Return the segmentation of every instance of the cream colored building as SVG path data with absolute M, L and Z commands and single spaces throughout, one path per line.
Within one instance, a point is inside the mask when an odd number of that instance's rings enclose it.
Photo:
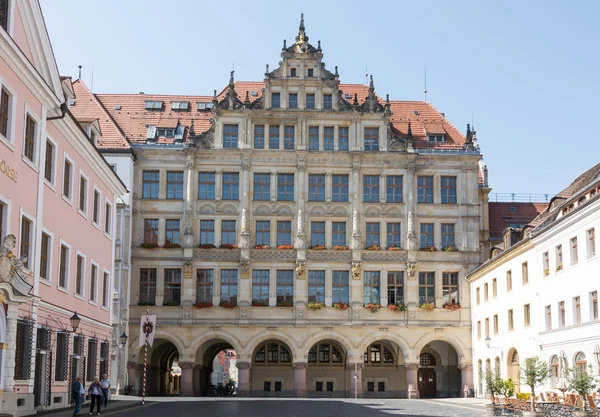
M 158 316 L 155 344 L 149 353 L 148 394 L 166 393 L 173 362 L 182 368 L 181 395 L 206 395 L 214 356 L 223 349 L 236 350 L 240 395 L 335 396 L 379 396 L 406 397 L 412 385 L 412 396 L 459 396 L 465 386 L 472 390 L 470 295 L 465 275 L 481 263 L 487 240 L 487 177 L 473 131 L 464 136 L 428 103 L 383 100 L 371 85 L 340 84 L 337 66 L 333 73 L 325 68 L 321 47 L 310 44 L 302 21 L 295 42 L 283 46 L 280 65 L 260 82 L 235 82 L 232 72 L 228 88 L 211 96 L 120 95 L 94 94 L 128 141 L 136 156 L 132 190 L 133 219 L 130 318 L 133 330 L 147 307 Z M 144 354 L 135 331 L 131 330 L 129 341 L 129 383 L 140 391 Z M 381 304 L 381 311 L 372 313 L 364 304 Z M 395 304 L 404 311 L 393 311 L 387 306 Z

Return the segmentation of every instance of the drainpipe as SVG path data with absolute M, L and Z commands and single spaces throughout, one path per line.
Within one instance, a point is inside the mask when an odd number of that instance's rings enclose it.
M 60 105 L 61 115 L 59 116 L 47 117 L 46 120 L 49 121 L 60 119 L 64 118 L 68 109 L 67 103 L 65 102 Z

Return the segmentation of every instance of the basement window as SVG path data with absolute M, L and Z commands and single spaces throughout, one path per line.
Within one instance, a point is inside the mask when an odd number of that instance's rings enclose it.
M 149 100 L 145 102 L 145 109 L 150 110 L 161 110 L 163 106 L 163 101 L 151 101 Z

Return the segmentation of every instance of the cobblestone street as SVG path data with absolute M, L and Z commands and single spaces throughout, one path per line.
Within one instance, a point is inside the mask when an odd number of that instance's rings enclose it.
M 174 398 L 163 402 L 152 403 L 140 408 L 112 412 L 108 408 L 102 415 L 130 417 L 177 417 L 198 416 L 273 417 L 377 417 L 402 416 L 443 416 L 476 417 L 485 415 L 485 408 L 482 402 L 469 400 L 401 400 L 375 399 L 349 400 L 323 399 L 319 400 L 257 399 L 204 399 L 197 401 L 184 401 Z

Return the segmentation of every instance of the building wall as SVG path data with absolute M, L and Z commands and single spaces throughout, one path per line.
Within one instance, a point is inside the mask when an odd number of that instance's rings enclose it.
M 49 400 L 48 407 L 64 407 L 69 401 L 69 380 L 37 383 L 41 373 L 48 375 L 56 360 L 56 335 L 59 330 L 72 330 L 69 320 L 75 311 L 82 320 L 78 332 L 86 337 L 82 354 L 87 357 L 89 341 L 97 341 L 96 374 L 100 366 L 100 341 L 110 340 L 110 295 L 103 300 L 103 279 L 106 272 L 106 290 L 110 291 L 112 280 L 113 246 L 113 231 L 115 212 L 115 195 L 124 192 L 124 188 L 69 113 L 56 120 L 46 120 L 61 114 L 59 106 L 67 93 L 60 88 L 61 82 L 57 77 L 50 77 L 56 69 L 48 44 L 44 44 L 46 35 L 37 1 L 11 2 L 10 38 L 1 28 L 0 85 L 10 94 L 8 131 L 6 136 L 0 135 L 0 201 L 3 205 L 2 239 L 12 233 L 17 238 L 16 256 L 22 256 L 21 243 L 27 239 L 22 233 L 23 218 L 30 220 L 28 264 L 28 282 L 33 285 L 28 302 L 14 303 L 8 297 L 7 338 L 8 346 L 4 372 L 2 410 L 22 415 L 32 413 L 37 405 Z M 33 162 L 25 156 L 25 129 L 27 114 L 35 121 Z M 88 214 L 81 214 L 78 209 L 80 170 L 87 176 Z M 60 244 L 69 246 L 66 288 L 59 288 Z M 22 357 L 32 356 L 30 366 L 25 365 L 29 379 L 15 380 L 15 357 L 17 353 Z M 70 159 L 72 166 L 70 199 L 63 196 L 63 176 L 65 155 Z M 82 294 L 75 294 L 76 270 L 76 254 L 83 255 Z M 17 331 L 17 320 L 29 320 L 32 327 L 30 339 L 23 343 L 24 332 Z M 45 179 L 47 139 L 52 144 L 53 154 L 50 180 Z M 92 222 L 93 190 L 99 191 L 99 217 L 96 223 Z M 52 332 L 47 346 L 37 345 L 37 334 L 41 328 Z M 96 267 L 95 301 L 91 299 L 91 265 Z M 42 252 L 42 233 L 49 236 L 48 251 Z M 73 348 L 73 334 L 68 334 L 69 350 Z M 46 278 L 41 276 L 44 262 L 47 266 Z M 110 220 L 107 227 L 105 220 L 108 213 Z
M 593 228 L 597 231 L 600 226 L 600 203 L 596 200 L 585 207 L 558 222 L 548 229 L 524 240 L 471 275 L 471 299 L 476 300 L 479 288 L 481 300 L 479 305 L 475 300 L 473 308 L 473 359 L 478 380 L 480 371 L 485 371 L 486 360 L 490 360 L 491 368 L 495 368 L 495 357 L 502 361 L 499 371 L 503 378 L 516 376 L 516 366 L 511 366 L 514 353 L 518 353 L 519 365 L 525 358 L 537 356 L 550 364 L 553 356 L 567 359 L 569 367 L 573 367 L 575 354 L 584 352 L 588 364 L 593 366 L 595 372 L 600 372 L 600 365 L 594 352 L 597 348 L 597 338 L 590 335 L 597 334 L 600 321 L 592 318 L 591 293 L 599 290 L 596 277 L 598 265 L 597 256 L 587 257 L 586 232 Z M 571 266 L 570 241 L 575 236 L 578 240 L 578 262 Z M 576 323 L 574 319 L 574 297 L 581 297 L 581 323 Z M 556 245 L 563 245 L 563 268 L 557 271 Z M 565 302 L 565 326 L 559 326 L 559 304 L 561 300 Z M 550 379 L 540 390 L 557 389 L 562 381 Z M 485 344 L 485 318 L 490 319 L 490 349 Z M 524 307 L 526 303 L 530 305 L 530 326 L 525 326 Z M 514 330 L 508 330 L 508 312 L 511 308 L 514 312 Z M 512 291 L 507 291 L 506 282 L 507 271 L 512 271 Z M 496 313 L 499 318 L 499 331 L 495 335 L 493 329 L 493 317 Z M 524 284 L 522 264 L 528 262 L 528 282 Z M 542 256 L 547 251 L 549 255 L 549 266 L 547 276 Z M 551 306 L 551 327 L 547 326 L 546 306 Z M 497 279 L 498 293 L 497 297 L 492 296 L 493 279 Z M 485 395 L 485 385 L 481 381 L 477 384 L 479 395 Z M 484 302 L 485 283 L 489 289 L 489 300 Z M 482 334 L 478 337 L 477 324 L 481 322 Z M 521 391 L 528 392 L 529 387 L 521 386 Z

